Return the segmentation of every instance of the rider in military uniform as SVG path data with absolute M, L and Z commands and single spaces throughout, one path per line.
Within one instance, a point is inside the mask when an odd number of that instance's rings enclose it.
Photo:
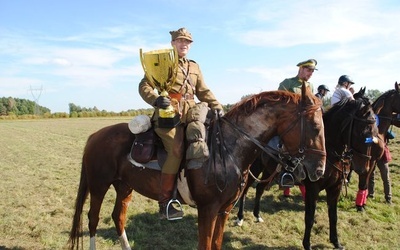
M 317 61 L 313 59 L 309 59 L 309 60 L 304 61 L 297 64 L 298 68 L 299 67 L 297 76 L 290 78 L 288 78 L 283 81 L 279 84 L 279 86 L 278 90 L 284 90 L 295 93 L 300 94 L 301 94 L 302 84 L 304 82 L 306 83 L 306 87 L 308 87 L 312 93 L 313 91 L 313 85 L 309 82 L 308 81 L 311 77 L 313 74 L 314 70 L 316 70 Z
M 295 66 L 299 67 L 297 76 L 283 80 L 279 85 L 278 90 L 282 90 L 287 91 L 294 93 L 301 94 L 302 92 L 302 85 L 304 81 L 306 87 L 313 93 L 313 85 L 308 81 L 311 77 L 316 69 L 317 61 L 314 59 L 308 59 L 308 60 L 300 62 Z M 300 190 L 302 194 L 303 200 L 305 200 L 305 186 L 299 185 Z M 284 196 L 289 198 L 290 194 L 290 188 L 284 188 Z M 275 136 L 271 141 L 270 144 L 271 145 L 277 144 L 277 140 Z
M 194 95 L 199 100 L 206 103 L 213 111 L 217 110 L 221 115 L 223 112 L 223 107 L 217 100 L 214 95 L 205 83 L 199 66 L 195 61 L 187 59 L 187 55 L 193 41 L 191 33 L 185 28 L 181 28 L 176 31 L 170 31 L 171 37 L 171 45 L 176 48 L 179 59 L 179 67 L 175 81 L 168 93 L 168 97 L 161 96 L 154 91 L 154 87 L 145 76 L 139 84 L 139 92 L 144 101 L 156 108 L 153 118 L 156 133 L 161 139 L 167 153 L 166 161 L 162 167 L 161 182 L 161 191 L 159 196 L 160 218 L 167 218 L 166 213 L 167 205 L 172 196 L 177 174 L 184 154 L 184 129 L 186 122 L 186 116 L 189 109 L 195 105 Z M 161 128 L 158 124 L 158 109 L 168 107 L 172 102 L 178 109 L 180 116 L 180 123 L 172 128 Z M 174 208 L 173 206 L 168 206 L 168 212 L 169 218 L 179 217 L 183 217 L 183 212 Z

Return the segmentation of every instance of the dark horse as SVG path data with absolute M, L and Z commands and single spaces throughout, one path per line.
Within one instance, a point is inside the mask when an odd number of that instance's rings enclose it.
M 400 114 L 400 89 L 399 85 L 396 81 L 393 89 L 389 90 L 384 93 L 377 98 L 372 104 L 374 111 L 379 118 L 379 123 L 378 127 L 379 131 L 379 138 L 382 143 L 386 141 L 386 135 L 389 128 L 392 123 L 393 119 L 393 114 Z M 381 157 L 383 153 L 383 149 L 380 144 L 378 144 L 373 146 L 372 151 L 372 156 L 370 168 L 360 174 L 359 175 L 359 185 L 358 183 L 359 190 L 357 195 L 356 204 L 358 211 L 363 211 L 366 204 L 368 193 L 368 187 L 370 176 L 374 170 L 376 162 L 381 160 Z M 365 88 L 360 90 L 356 95 L 355 93 L 355 98 L 364 98 Z
M 303 182 L 306 188 L 305 207 L 305 231 L 303 241 L 303 245 L 305 249 L 311 249 L 310 239 L 311 231 L 314 221 L 316 205 L 320 191 L 326 190 L 330 229 L 330 242 L 338 249 L 342 249 L 337 233 L 337 203 L 347 174 L 350 170 L 351 161 L 361 167 L 368 168 L 370 160 L 372 141 L 378 134 L 374 112 L 370 103 L 366 105 L 364 100 L 355 100 L 345 99 L 335 105 L 323 115 L 325 129 L 325 133 L 327 156 L 326 170 L 322 178 L 315 182 L 305 179 Z M 254 176 L 258 176 L 262 172 L 261 181 L 257 184 L 256 189 L 255 205 L 253 211 L 254 216 L 261 222 L 263 221 L 259 214 L 260 204 L 260 200 L 265 188 L 269 188 L 277 174 L 277 162 L 271 158 L 262 154 L 253 164 L 250 169 Z M 247 190 L 256 179 L 250 178 L 240 200 L 239 207 L 237 225 L 243 224 L 243 217 L 244 201 Z M 366 140 L 371 141 L 371 143 L 366 143 Z
M 206 161 L 200 168 L 185 170 L 189 189 L 198 211 L 198 249 L 221 249 L 223 238 L 224 227 L 230 211 L 243 190 L 250 165 L 263 149 L 262 145 L 266 144 L 273 136 L 280 135 L 292 157 L 301 159 L 311 181 L 317 181 L 324 173 L 326 158 L 322 116 L 319 100 L 303 85 L 301 95 L 280 91 L 263 92 L 249 97 L 236 104 L 225 116 L 220 119 L 215 120 L 213 126 L 220 126 L 219 134 L 211 137 L 219 137 L 225 153 L 215 150 L 215 156 Z M 71 249 L 79 248 L 82 231 L 82 211 L 86 198 L 90 194 L 89 226 L 90 242 L 90 249 L 95 249 L 95 238 L 99 217 L 99 213 L 104 196 L 111 185 L 115 188 L 117 195 L 112 217 L 123 249 L 131 249 L 124 230 L 128 205 L 132 197 L 133 190 L 147 197 L 157 200 L 160 189 L 160 172 L 155 170 L 133 166 L 127 159 L 134 137 L 125 122 L 101 129 L 90 136 L 84 151 L 81 174 L 69 244 Z

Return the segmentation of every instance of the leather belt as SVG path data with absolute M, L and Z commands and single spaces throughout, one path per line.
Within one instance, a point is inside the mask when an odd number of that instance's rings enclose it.
M 194 100 L 194 96 L 193 94 L 189 94 L 187 93 L 183 95 L 179 93 L 169 93 L 169 95 L 171 98 L 172 99 L 176 99 L 178 101 L 182 100 L 180 99 L 189 100 Z

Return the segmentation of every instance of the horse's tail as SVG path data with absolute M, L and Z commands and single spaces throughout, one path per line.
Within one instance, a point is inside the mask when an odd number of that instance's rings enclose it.
M 86 199 L 88 195 L 88 185 L 86 173 L 83 162 L 82 163 L 81 174 L 79 187 L 75 204 L 75 212 L 74 214 L 72 226 L 68 243 L 69 247 L 68 247 L 70 250 L 79 249 L 79 243 L 81 243 L 81 247 L 83 250 L 83 241 L 79 242 L 83 232 L 82 225 L 82 213 L 84 204 Z

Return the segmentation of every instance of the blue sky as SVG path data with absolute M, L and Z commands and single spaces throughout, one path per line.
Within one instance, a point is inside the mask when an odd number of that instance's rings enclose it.
M 52 112 L 68 112 L 68 104 L 73 103 L 82 107 L 94 107 L 117 112 L 131 109 L 150 108 L 138 95 L 138 84 L 143 75 L 139 57 L 139 49 L 148 50 L 171 48 L 169 31 L 185 27 L 193 34 L 194 42 L 188 57 L 199 63 L 207 84 L 222 104 L 233 104 L 245 95 L 276 89 L 282 80 L 296 75 L 298 62 L 314 57 L 318 62 L 318 69 L 310 80 L 315 88 L 320 84 L 326 84 L 333 91 L 340 75 L 347 74 L 353 78 L 356 90 L 363 87 L 385 91 L 393 88 L 395 82 L 400 80 L 400 2 L 396 0 L 356 0 L 352 1 L 282 0 L 277 1 L 255 0 L 251 1 L 227 0 L 202 1 L 188 0 L 129 1 L 115 0 L 57 1 L 53 0 L 0 0 L 0 96 L 22 98 L 33 100 L 40 94 L 39 105 L 50 108 Z

